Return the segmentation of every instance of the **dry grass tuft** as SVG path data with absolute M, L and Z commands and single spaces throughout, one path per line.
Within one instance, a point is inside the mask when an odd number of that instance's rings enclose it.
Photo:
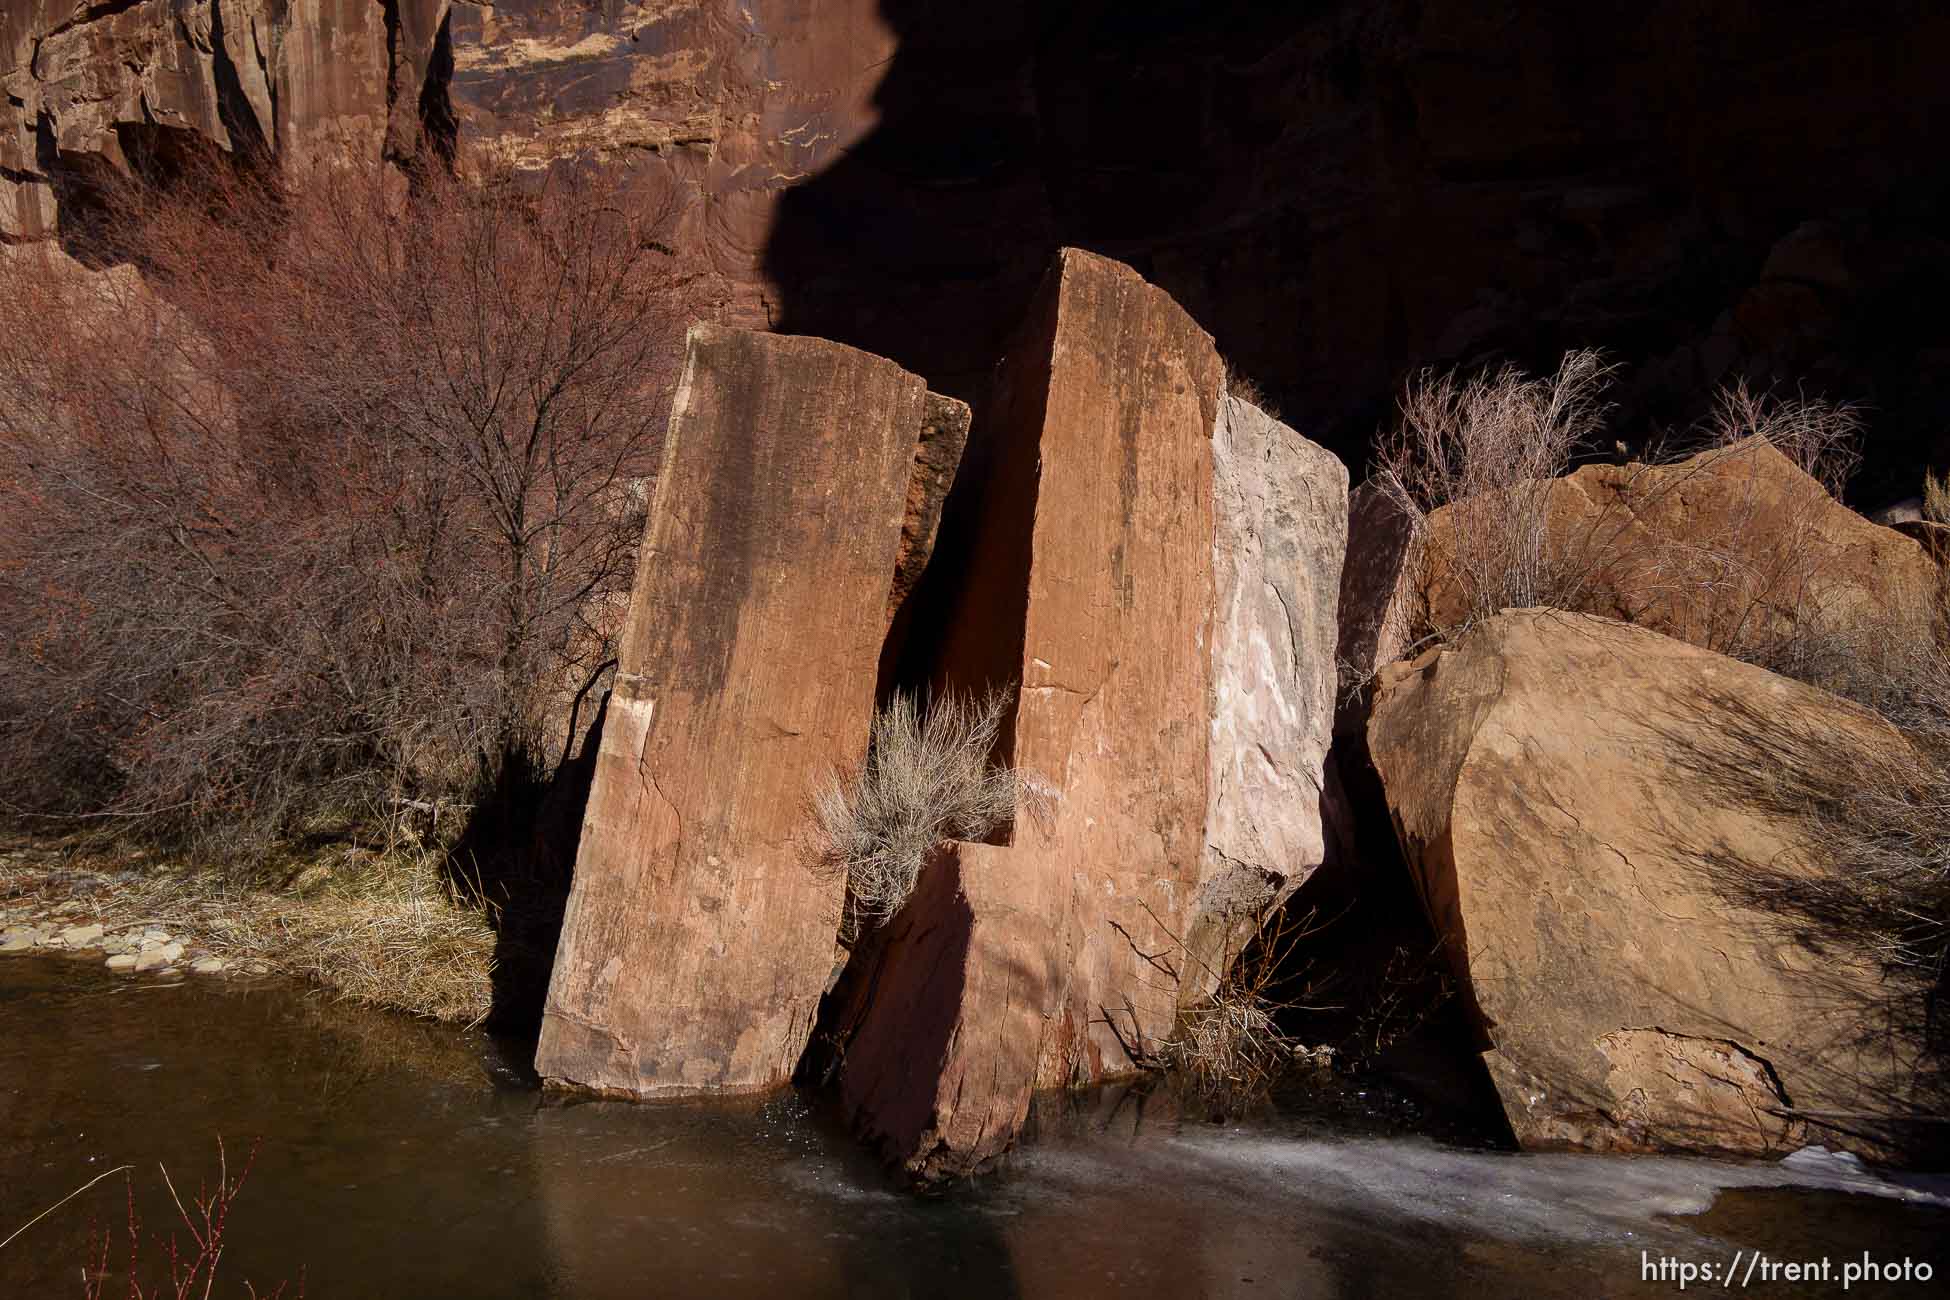
M 1282 417 L 1279 408 L 1256 380 L 1237 371 L 1227 362 L 1225 366 L 1225 391 L 1228 396 L 1253 406 L 1271 419 L 1278 420 Z
M 1203 1103 L 1217 1114 L 1237 1114 L 1264 1100 L 1278 1081 L 1304 1060 L 1322 1065 L 1332 1057 L 1324 1048 L 1318 1059 L 1282 1028 L 1279 1017 L 1303 1004 L 1284 992 L 1300 974 L 1293 956 L 1300 943 L 1318 930 L 1315 913 L 1295 917 L 1281 907 L 1257 915 L 1236 955 L 1227 960 L 1210 997 L 1182 1010 L 1172 1037 L 1159 1047 L 1158 1058 Z
M 1943 525 L 1950 525 L 1950 471 L 1941 476 L 1927 471 L 1924 476 L 1922 515 L 1927 522 Z
M 991 758 L 1014 698 L 1013 688 L 992 688 L 979 697 L 949 691 L 923 706 L 915 697 L 899 692 L 875 714 L 868 758 L 858 772 L 846 778 L 832 774 L 813 796 L 823 840 L 821 859 L 828 868 L 844 874 L 847 883 L 849 928 L 882 924 L 897 912 L 912 893 L 930 849 L 947 840 L 981 841 L 1014 819 L 1019 807 L 1036 815 L 1045 798 L 1038 783 Z
M 345 879 L 334 877 L 317 893 L 295 904 L 278 895 L 259 895 L 237 912 L 232 941 L 249 943 L 280 968 L 309 979 L 354 1002 L 454 1022 L 478 1025 L 490 1009 L 495 936 L 486 912 L 463 901 L 445 879 L 435 859 L 426 856 L 391 870 L 369 870 Z
M 1195 967 L 1206 976 L 1213 992 L 1182 1008 L 1170 1038 L 1146 1044 L 1128 1003 L 1123 1022 L 1106 1011 L 1100 1022 L 1111 1028 L 1136 1068 L 1164 1074 L 1214 1116 L 1238 1115 L 1265 1101 L 1276 1084 L 1300 1065 L 1323 1067 L 1332 1063 L 1331 1048 L 1308 1049 L 1281 1027 L 1281 1016 L 1307 1005 L 1290 991 L 1304 988 L 1305 964 L 1295 959 L 1300 944 L 1320 930 L 1315 912 L 1295 915 L 1285 907 L 1260 907 L 1240 915 L 1228 931 L 1236 937 L 1209 967 L 1153 912 L 1150 917 L 1169 941 L 1167 952 L 1147 954 L 1132 941 L 1133 950 L 1175 990 L 1183 987 Z
M 464 900 L 447 881 L 435 855 L 373 860 L 342 867 L 305 894 L 246 887 L 220 874 L 156 867 L 115 877 L 110 887 L 89 891 L 86 907 L 110 930 L 146 923 L 160 924 L 230 961 L 257 960 L 272 970 L 313 981 L 338 997 L 364 1005 L 470 1026 L 481 1022 L 489 1011 L 496 939 L 487 911 Z M 76 872 L 23 865 L 8 869 L 8 893 L 52 895 L 73 887 Z

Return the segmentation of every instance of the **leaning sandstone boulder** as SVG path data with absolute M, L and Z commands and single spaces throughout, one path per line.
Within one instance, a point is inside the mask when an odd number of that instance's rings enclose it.
M 1211 634 L 1209 774 L 1204 860 L 1187 939 L 1180 1001 L 1207 995 L 1249 932 L 1253 920 L 1290 897 L 1325 859 L 1327 828 L 1341 815 L 1324 777 L 1334 715 L 1338 599 L 1348 535 L 1348 471 L 1339 459 L 1249 403 L 1229 396 L 1222 399 L 1213 436 L 1215 613 Z
M 1906 620 L 1905 635 L 1927 636 L 1927 609 L 1937 581 L 1935 569 L 1923 547 L 1892 529 L 1872 523 L 1845 506 L 1765 439 L 1755 437 L 1668 465 L 1591 465 L 1555 482 L 1546 505 L 1549 546 L 1571 570 L 1579 610 L 1636 623 L 1710 649 L 1733 653 L 1761 653 L 1787 638 Z M 1450 560 L 1452 511 L 1432 515 L 1421 592 L 1431 624 L 1448 627 L 1460 620 L 1463 610 Z
M 1331 643 L 1346 477 L 1333 459 L 1242 402 L 1221 423 L 1223 369 L 1209 338 L 1170 298 L 1123 265 L 1065 249 L 1001 367 L 996 393 L 971 439 L 963 530 L 942 536 L 929 582 L 943 586 L 934 686 L 965 690 L 1021 683 L 1005 754 L 1049 799 L 997 842 L 943 846 L 904 909 L 856 951 L 835 1015 L 842 1103 L 856 1126 L 889 1157 L 923 1180 L 977 1171 L 1013 1145 L 1037 1089 L 1092 1083 L 1125 1074 L 1173 1028 L 1189 942 L 1223 947 L 1225 885 L 1204 888 L 1230 870 L 1259 907 L 1319 865 L 1321 776 L 1331 702 Z M 1237 763 L 1227 746 L 1265 746 Z
M 1383 671 L 1367 735 L 1398 835 L 1461 992 L 1481 1031 L 1486 1062 L 1512 1129 L 1523 1144 L 1613 1150 L 1683 1148 L 1777 1154 L 1813 1139 L 1875 1153 L 1880 1122 L 1901 1113 L 1903 1089 L 1876 972 L 1843 941 L 1822 953 L 1784 917 L 1754 910 L 1740 886 L 1744 871 L 1790 869 L 1796 828 L 1734 787 L 1781 761 L 1767 734 L 1805 735 L 1842 770 L 1862 770 L 1903 741 L 1877 717 L 1832 695 L 1641 628 L 1591 616 L 1517 609 L 1475 627 L 1454 644 Z
M 1014 1143 L 1035 1088 L 1087 1083 L 1132 1069 L 1128 1048 L 1168 1033 L 1176 1011 L 1177 983 L 1144 955 L 1170 951 L 1187 925 L 1204 854 L 1208 744 L 1206 717 L 1213 582 L 1212 435 L 1223 375 L 1212 341 L 1172 300 L 1123 265 L 1065 249 L 1000 370 L 997 394 L 973 437 L 984 444 L 973 492 L 983 505 L 970 537 L 942 538 L 936 564 L 953 564 L 958 595 L 942 629 L 939 684 L 961 689 L 1020 682 L 1010 758 L 1054 795 L 1044 818 L 1020 817 L 1008 844 L 954 845 L 935 857 L 908 907 L 854 959 L 874 970 L 851 981 L 867 1001 L 855 1011 L 839 1080 L 843 1104 L 863 1134 L 919 1178 L 947 1176 L 979 1169 Z
M 962 401 L 929 392 L 909 478 L 900 542 L 889 597 L 889 616 L 891 620 L 916 587 L 932 555 L 947 495 L 955 480 L 964 453 L 971 424 L 971 409 Z
M 537 1070 L 549 1082 L 639 1097 L 750 1092 L 788 1083 L 831 975 L 843 884 L 813 869 L 808 794 L 820 774 L 857 756 L 866 744 L 888 603 L 929 395 L 922 381 L 890 362 L 834 343 L 694 326 L 653 501 L 612 697 L 608 707 L 538 1049 Z

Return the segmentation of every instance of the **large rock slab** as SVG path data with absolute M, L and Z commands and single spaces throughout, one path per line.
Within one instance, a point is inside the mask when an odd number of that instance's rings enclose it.
M 1851 511 L 1765 439 L 1754 437 L 1667 465 L 1590 465 L 1554 482 L 1544 505 L 1548 544 L 1577 584 L 1575 608 L 1645 626 L 1709 649 L 1744 655 L 1762 653 L 1794 637 L 1845 635 L 1850 628 L 1879 626 L 1913 637 L 1927 636 L 1937 568 L 1918 542 Z M 1454 513 L 1446 508 L 1431 515 L 1419 590 L 1428 622 L 1439 628 L 1459 623 L 1466 612 L 1452 564 Z
M 1328 826 L 1344 815 L 1325 779 L 1335 706 L 1339 592 L 1348 536 L 1348 471 L 1338 458 L 1246 401 L 1223 397 L 1213 437 L 1215 615 L 1210 636 L 1209 772 L 1204 863 L 1189 929 L 1181 999 L 1208 994 L 1254 919 L 1292 894 L 1326 859 Z
M 887 604 L 928 397 L 923 381 L 887 361 L 832 343 L 698 325 L 691 332 L 602 738 L 537 1054 L 537 1070 L 547 1081 L 639 1097 L 747 1092 L 786 1084 L 801 1053 L 832 969 L 843 884 L 813 869 L 809 793 L 822 772 L 856 760 L 866 745 Z
M 1877 1118 L 1900 1114 L 1902 1090 L 1876 972 L 1837 935 L 1822 953 L 1780 918 L 1743 904 L 1729 863 L 1771 867 L 1792 860 L 1796 829 L 1754 801 L 1726 797 L 1700 775 L 1702 754 L 1721 769 L 1764 771 L 1783 758 L 1751 735 L 1753 715 L 1811 736 L 1836 764 L 1863 769 L 1904 742 L 1874 715 L 1831 695 L 1653 632 L 1597 617 L 1530 610 L 1508 612 L 1474 628 L 1457 643 L 1383 671 L 1367 734 L 1401 844 L 1481 1036 L 1488 1067 L 1515 1135 L 1526 1145 L 1635 1150 L 1675 1147 L 1778 1154 L 1812 1138 L 1874 1153 Z
M 1224 440 L 1230 515 L 1221 536 L 1215 507 L 1214 432 L 1220 417 L 1222 368 L 1209 338 L 1163 293 L 1117 262 L 1066 249 L 1033 306 L 971 441 L 969 531 L 942 537 L 930 582 L 953 583 L 955 596 L 939 620 L 943 655 L 934 684 L 962 689 L 1021 682 L 1008 756 L 1053 798 L 1042 815 L 1020 817 L 1007 843 L 949 845 L 937 855 L 906 908 L 855 955 L 852 1003 L 841 1016 L 841 1100 L 854 1123 L 886 1154 L 921 1179 L 974 1172 L 1015 1141 L 1036 1088 L 1093 1083 L 1123 1074 L 1172 1027 L 1202 882 L 1208 880 L 1210 785 L 1224 783 L 1221 848 L 1252 862 L 1262 894 L 1273 871 L 1299 874 L 1317 857 L 1320 756 L 1331 695 L 1328 659 L 1293 662 L 1331 640 L 1344 478 L 1317 449 L 1247 409 L 1234 409 Z M 1271 773 L 1234 771 L 1213 746 L 1262 735 L 1271 750 Z M 1213 724 L 1215 671 L 1227 684 L 1224 722 Z M 1229 566 L 1224 614 L 1213 567 L 1218 556 Z M 1274 809 L 1279 792 L 1297 793 L 1298 808 Z M 1215 660 L 1215 626 L 1230 623 Z
M 1188 924 L 1204 858 L 1209 759 L 1207 717 L 1213 589 L 1212 438 L 1223 374 L 1210 340 L 1176 304 L 1125 266 L 1075 250 L 1064 250 L 1000 371 L 997 398 L 975 433 L 982 459 L 972 536 L 942 540 L 936 563 L 954 564 L 958 595 L 940 632 L 945 654 L 937 684 L 965 689 L 1019 681 L 1010 757 L 1054 796 L 1045 817 L 1018 819 L 1011 844 L 955 845 L 937 857 L 905 911 L 855 959 L 873 968 L 842 1065 L 841 1097 L 853 1120 L 891 1157 L 922 1178 L 974 1171 L 1007 1149 L 1022 1125 L 1033 1088 L 1094 1082 L 1132 1069 L 1126 1046 L 1168 1033 L 1176 1011 L 1177 982 L 1145 958 L 1171 949 Z

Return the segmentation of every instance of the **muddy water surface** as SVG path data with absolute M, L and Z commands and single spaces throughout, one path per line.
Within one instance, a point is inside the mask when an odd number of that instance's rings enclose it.
M 1680 1160 L 1495 1154 L 1346 1126 L 1299 1110 L 1258 1125 L 1221 1128 L 1140 1118 L 1136 1106 L 1097 1106 L 1025 1152 L 1004 1176 L 931 1200 L 901 1194 L 820 1112 L 795 1096 L 727 1108 L 552 1102 L 492 1039 L 338 1007 L 283 984 L 108 977 L 94 961 L 0 957 L 0 1238 L 103 1169 L 130 1162 L 144 1235 L 173 1219 L 156 1167 L 165 1164 L 180 1187 L 214 1175 L 219 1134 L 233 1159 L 262 1143 L 229 1227 L 220 1295 L 301 1276 L 308 1297 L 1148 1296 L 1644 1296 L 1677 1290 L 1642 1279 L 1647 1255 L 1717 1260 L 1740 1248 L 1842 1253 L 1934 1252 L 1950 1267 L 1950 1200 L 1928 1179 L 1897 1184 L 1815 1157 L 1789 1167 Z M 0 1249 L 0 1296 L 79 1296 L 91 1225 L 123 1225 L 127 1190 L 117 1174 Z M 1781 1286 L 1754 1294 L 1827 1294 L 1840 1289 Z M 1910 1284 L 1884 1294 L 1950 1293 L 1950 1288 Z

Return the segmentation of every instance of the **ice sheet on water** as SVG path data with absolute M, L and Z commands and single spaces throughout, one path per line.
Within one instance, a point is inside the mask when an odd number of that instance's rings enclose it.
M 1855 1154 L 1844 1151 L 1832 1151 L 1822 1145 L 1810 1145 L 1781 1159 L 1780 1168 L 1794 1177 L 1787 1185 L 1817 1187 L 1891 1197 L 1923 1203 L 1950 1206 L 1950 1173 L 1914 1173 L 1878 1170 L 1868 1166 Z
M 1240 1130 L 1215 1130 L 1142 1145 L 1122 1153 L 1110 1169 L 1103 1148 L 1041 1149 L 1025 1153 L 1023 1173 L 1044 1188 L 1101 1186 L 1108 1176 L 1180 1187 L 1185 1194 L 1286 1202 L 1296 1211 L 1424 1224 L 1519 1242 L 1645 1242 L 1684 1234 L 1684 1228 L 1661 1218 L 1704 1213 L 1722 1191 L 1734 1188 L 1794 1187 L 1849 1192 L 1950 1207 L 1950 1177 L 1885 1175 L 1846 1155 L 1811 1147 L 1777 1162 L 1741 1162 L 1682 1157 L 1490 1152 L 1455 1149 L 1417 1138 L 1334 1139 L 1290 1138 Z

